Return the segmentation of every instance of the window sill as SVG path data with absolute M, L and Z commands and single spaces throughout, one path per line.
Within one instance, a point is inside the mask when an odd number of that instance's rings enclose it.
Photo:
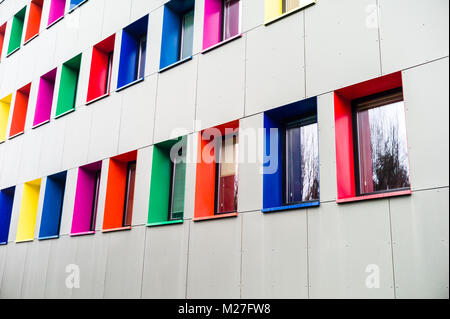
M 37 129 L 37 128 L 46 124 L 50 122 L 50 120 L 45 120 L 47 121 L 44 121 L 40 123 L 33 126 L 32 129 Z
M 0 246 L 6 246 L 8 243 L 9 242 L 0 242 Z
M 237 39 L 242 37 L 242 33 L 239 34 L 230 38 L 226 40 L 224 40 L 220 42 L 205 49 L 202 49 L 204 50 L 200 52 L 203 54 L 205 54 L 215 49 L 224 45 Z
M 378 194 L 368 195 L 355 197 L 340 199 L 339 198 L 336 202 L 339 204 L 343 204 L 347 203 L 354 202 L 369 200 L 387 198 L 391 197 L 404 196 L 411 195 L 413 191 L 409 190 L 403 190 L 405 191 L 401 191 L 391 192 Z
M 29 239 L 21 240 L 15 242 L 16 244 L 25 243 L 32 242 L 34 241 L 34 237 L 33 239 Z
M 8 140 L 11 140 L 15 138 L 24 134 L 24 131 L 17 133 L 14 135 L 9 137 Z
M 131 230 L 133 228 L 130 226 L 126 226 L 128 227 L 124 227 L 109 229 L 103 229 L 102 231 L 103 233 L 107 233 L 121 231 Z
M 88 232 L 72 233 L 71 232 L 70 237 L 77 237 L 91 235 L 93 235 L 97 232 L 93 231 L 88 231 Z
M 187 61 L 192 60 L 192 56 L 185 58 L 169 65 L 159 70 L 159 73 L 162 73 L 177 66 L 186 62 Z
M 81 6 L 89 0 L 85 0 L 83 1 L 68 11 L 69 15 L 70 14 L 75 10 Z
M 61 236 L 57 235 L 53 235 L 55 236 L 40 237 L 37 239 L 40 241 L 55 239 L 57 239 Z
M 88 105 L 92 104 L 109 96 L 110 96 L 110 93 L 109 92 L 105 94 L 93 99 L 89 101 L 86 101 L 86 105 Z
M 320 201 L 313 201 L 315 202 L 310 202 L 297 204 L 293 205 L 282 206 L 270 208 L 267 208 L 260 210 L 264 213 L 268 213 L 284 211 L 298 209 L 312 207 L 316 207 L 320 206 Z
M 6 55 L 6 58 L 8 58 L 20 49 L 20 45 L 19 47 L 15 49 L 11 52 Z
M 144 77 L 142 78 L 140 78 L 134 81 L 124 85 L 123 86 L 116 89 L 116 92 L 119 92 L 125 89 L 134 85 L 143 81 L 144 81 Z
M 166 225 L 181 224 L 185 221 L 182 218 L 181 220 L 165 221 L 150 223 L 146 224 L 147 227 L 154 227 Z
M 49 29 L 50 28 L 58 22 L 64 18 L 64 15 L 63 15 L 57 19 L 47 26 L 46 29 Z
M 23 45 L 26 45 L 31 42 L 31 41 L 39 36 L 39 33 L 36 34 L 29 39 L 25 41 L 24 41 Z
M 238 216 L 238 213 L 229 213 L 227 214 L 214 215 L 210 216 L 202 217 L 193 218 L 193 220 L 194 222 L 210 220 L 221 219 L 223 218 L 236 217 Z
M 264 22 L 265 27 L 266 26 L 284 18 L 295 13 L 307 8 L 308 7 L 314 5 L 316 2 L 316 0 L 313 0 L 308 3 L 302 6 L 300 6 L 288 12 L 282 14 L 274 18 L 268 20 Z
M 58 119 L 62 117 L 75 111 L 75 108 L 71 109 L 63 113 L 56 116 L 55 115 L 55 119 Z

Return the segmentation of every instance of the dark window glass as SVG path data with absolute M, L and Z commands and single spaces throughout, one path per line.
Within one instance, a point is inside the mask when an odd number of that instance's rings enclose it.
M 292 204 L 310 201 L 319 200 L 319 169 L 318 146 L 318 132 L 316 118 L 311 118 L 296 124 L 290 125 L 286 128 L 285 155 L 285 204 Z
M 146 49 L 146 39 L 147 35 L 143 35 L 139 40 L 139 47 L 136 62 L 136 77 L 135 75 L 136 80 L 139 79 L 143 78 L 145 74 L 145 69 Z
M 194 10 L 191 10 L 183 15 L 182 19 L 181 36 L 180 55 L 180 59 L 184 59 L 191 56 L 193 51 L 193 46 L 194 24 Z
M 171 162 L 171 181 L 169 207 L 169 220 L 177 220 L 183 218 L 184 206 L 185 177 L 186 165 L 182 153 L 182 149 L 180 149 L 178 156 L 175 162 Z
M 111 76 L 112 72 L 113 56 L 113 52 L 109 52 L 111 53 L 108 53 L 108 59 L 107 72 L 105 84 L 105 90 L 104 94 L 105 94 L 109 93 L 110 89 Z
M 404 103 L 401 91 L 354 103 L 356 106 L 356 146 L 357 152 L 356 161 L 358 190 L 360 195 L 381 192 L 410 188 L 409 173 L 409 162 L 408 157 Z
M 101 172 L 99 169 L 95 174 L 95 180 L 93 196 L 93 201 L 91 213 L 91 220 L 90 229 L 91 231 L 95 231 L 97 212 L 98 208 L 98 204 L 100 185 L 100 180 Z
M 131 226 L 134 197 L 135 182 L 136 170 L 136 162 L 131 162 L 128 164 L 127 171 L 126 192 L 125 193 L 124 213 L 123 222 L 123 226 Z
M 235 133 L 231 135 L 228 135 L 222 138 L 220 142 L 216 147 L 216 206 L 215 210 L 216 214 L 229 213 L 237 211 L 237 198 L 238 182 L 237 178 L 238 158 L 238 137 Z

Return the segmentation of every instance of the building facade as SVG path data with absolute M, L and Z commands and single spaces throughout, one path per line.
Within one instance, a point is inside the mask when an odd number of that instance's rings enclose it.
M 449 2 L 445 0 L 287 0 L 5 0 L 0 2 L 0 236 L 0 298 L 442 298 L 449 298 Z

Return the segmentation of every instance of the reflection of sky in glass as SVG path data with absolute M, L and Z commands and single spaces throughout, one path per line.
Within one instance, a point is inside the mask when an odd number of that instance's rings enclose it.
M 312 124 L 301 127 L 301 152 L 302 174 L 302 201 L 318 200 L 319 168 L 318 169 L 319 161 L 318 148 L 317 123 Z
M 361 193 L 365 193 L 407 187 L 409 186 L 409 168 L 407 146 L 406 127 L 404 109 L 404 101 L 398 102 L 358 112 L 358 132 L 360 175 Z M 371 160 L 372 163 L 366 163 Z M 371 176 L 372 181 L 369 180 Z

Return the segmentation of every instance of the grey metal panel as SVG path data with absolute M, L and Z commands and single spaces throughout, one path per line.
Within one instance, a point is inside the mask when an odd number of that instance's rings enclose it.
M 104 208 L 105 208 L 106 197 L 107 183 L 109 167 L 109 159 L 104 159 L 102 162 L 102 167 L 100 181 L 100 186 L 98 202 L 97 214 L 96 221 L 96 228 L 94 228 L 98 231 L 101 231 L 103 227 Z
M 188 269 L 188 277 L 187 298 L 240 298 L 241 241 L 241 217 L 199 222 L 191 222 L 189 246 Z
M 308 298 L 307 228 L 306 209 L 269 214 L 264 214 L 260 212 L 255 212 L 243 214 L 242 245 L 242 298 Z
M 404 71 L 403 75 L 404 95 L 406 111 L 406 122 L 409 152 L 411 182 L 413 190 L 425 189 L 449 185 L 449 89 L 449 59 L 445 58 L 428 64 Z
M 142 274 L 144 261 L 145 233 L 145 226 L 136 226 L 130 231 L 120 231 L 104 235 L 108 237 L 108 251 L 105 277 L 104 292 L 104 298 L 140 298 L 141 294 Z
M 103 12 L 103 9 L 105 4 L 105 0 L 98 0 L 94 1 L 88 1 L 83 4 L 83 9 L 77 11 L 80 11 L 80 14 L 78 26 L 79 34 L 77 47 L 83 50 L 89 49 L 87 54 L 84 52 L 87 56 L 83 56 L 83 59 L 88 58 L 90 62 L 91 50 L 91 46 L 101 41 L 102 40 L 101 33 L 102 29 L 103 17 L 99 18 L 99 12 Z
M 164 13 L 164 9 L 162 6 L 151 12 L 149 14 L 148 34 L 150 35 L 148 39 L 147 46 L 147 58 L 146 66 L 145 75 L 148 76 L 156 73 L 159 69 L 162 35 L 163 17 Z M 137 18 L 130 21 L 134 21 L 143 16 L 147 11 L 142 11 L 137 14 Z
M 166 71 L 160 74 L 158 80 L 158 88 L 155 127 L 155 143 L 167 140 L 181 135 L 185 135 L 192 132 L 194 129 L 196 94 L 197 82 L 197 75 L 198 57 L 194 57 L 193 59 Z
M 131 8 L 131 0 L 122 1 L 124 0 L 108 0 L 105 4 L 103 12 L 102 38 L 105 38 L 124 27 L 130 22 Z
M 66 118 L 62 118 L 48 124 L 43 127 L 42 142 L 39 158 L 33 157 L 30 159 L 39 163 L 38 176 L 42 176 L 51 175 L 62 171 L 62 159 L 64 146 L 66 123 Z
M 117 155 L 121 113 L 122 109 L 122 94 L 113 94 L 106 99 L 96 102 L 95 108 L 92 111 L 92 122 L 91 126 L 88 161 L 92 162 L 112 156 Z
M 262 193 L 263 186 L 262 163 L 263 146 L 264 144 L 262 130 L 264 126 L 263 119 L 263 113 L 249 117 L 240 120 L 239 135 L 239 153 L 238 176 L 238 212 L 245 212 L 262 209 L 263 194 Z
M 246 32 L 259 26 L 264 23 L 265 7 L 264 1 L 258 0 L 244 0 L 246 1 L 241 1 L 242 5 L 242 32 Z
M 188 134 L 188 147 L 187 154 L 186 173 L 185 192 L 184 215 L 184 219 L 192 219 L 194 215 L 195 205 L 195 191 L 196 179 L 197 157 L 198 137 L 198 133 Z
M 79 288 L 72 289 L 72 293 L 71 298 L 78 299 L 83 298 L 81 299 L 103 298 L 107 257 L 108 234 L 97 233 L 93 236 L 85 236 L 70 239 L 77 241 L 77 247 L 75 259 L 75 265 L 79 266 L 80 274 L 80 284 Z
M 20 209 L 21 205 L 24 184 L 19 184 L 21 185 L 16 185 L 14 198 L 12 211 L 11 216 L 11 220 L 10 224 L 8 241 L 10 242 L 14 242 L 16 238 L 17 231 L 20 213 Z
M 247 33 L 246 93 L 246 115 L 253 114 L 303 99 L 305 95 L 305 67 L 304 24 L 303 13 L 299 12 L 267 26 L 261 26 Z
M 384 0 L 379 0 L 379 16 L 381 43 L 381 56 L 383 73 L 387 74 L 396 71 L 424 63 L 435 59 L 444 57 L 449 55 L 449 2 L 446 0 L 434 0 L 420 1 L 400 0 L 396 1 Z
M 7 250 L 8 249 L 7 245 L 0 245 L 0 295 L 1 293 L 2 281 L 5 268 L 6 268 Z
M 309 268 L 310 288 L 310 298 L 393 298 L 394 294 L 389 212 L 389 203 L 386 199 L 338 205 L 334 203 L 322 203 L 320 207 L 315 209 L 308 209 Z M 374 272 L 368 272 L 372 264 L 379 269 L 379 288 L 368 288 L 365 281 L 372 278 Z
M 220 47 L 201 55 L 199 59 L 198 74 L 197 102 L 196 119 L 200 123 L 196 123 L 196 130 L 203 129 L 228 122 L 244 116 L 245 74 L 245 35 L 241 38 L 225 44 Z
M 138 150 L 136 175 L 134 199 L 133 204 L 132 225 L 146 225 L 148 218 L 149 202 L 152 166 L 153 146 L 140 149 Z
M 25 269 L 24 269 L 21 298 L 39 299 L 44 298 L 47 275 L 48 258 L 49 258 L 51 242 L 49 241 L 36 241 L 29 244 L 28 249 L 27 257 L 24 264 Z
M 75 199 L 77 182 L 78 172 L 78 168 L 74 168 L 67 171 L 66 183 L 64 197 L 62 213 L 60 231 L 60 235 L 66 235 L 70 234 L 71 230 Z
M 28 246 L 32 243 L 21 243 L 19 244 L 11 243 L 7 245 L 6 258 L 6 264 L 3 273 L 3 278 L 1 282 L 0 294 L 0 298 L 5 299 L 15 299 L 20 298 L 22 289 L 23 276 Z
M 76 260 L 77 240 L 67 236 L 63 236 L 56 240 L 51 241 L 50 255 L 49 256 L 46 285 L 45 290 L 45 298 L 50 299 L 66 299 L 71 297 L 73 290 L 66 286 L 66 280 L 71 274 L 70 272 L 66 272 L 69 265 L 76 265 Z
M 40 129 L 32 130 L 23 135 L 23 147 L 20 155 L 21 156 L 15 159 L 20 163 L 20 168 L 19 172 L 18 181 L 27 182 L 42 177 L 39 173 L 39 158 L 41 153 L 43 141 L 43 128 L 45 127 L 40 127 Z
M 378 28 L 368 28 L 366 24 L 368 17 L 366 10 L 372 6 L 376 6 L 376 0 L 345 0 L 341 1 L 329 0 L 320 0 L 313 6 L 305 10 L 306 58 L 306 95 L 310 97 L 376 77 L 381 74 Z
M 156 9 L 160 6 L 169 1 L 170 0 L 131 0 L 131 21 L 134 21 L 141 17 L 145 12 L 150 12 Z
M 150 145 L 153 141 L 153 134 L 155 107 L 155 98 L 157 82 L 156 76 L 150 76 L 143 82 L 135 85 L 121 92 L 122 96 L 122 112 L 120 122 L 120 128 L 118 152 L 120 154 Z
M 334 109 L 334 95 L 332 92 L 327 94 L 318 96 L 318 101 L 317 112 L 318 118 L 319 140 L 320 188 L 320 197 L 321 201 L 333 201 L 337 199 L 336 159 Z
M 65 15 L 64 19 L 52 27 L 52 31 L 57 33 L 56 37 L 55 52 L 55 63 L 63 63 L 67 61 L 75 56 L 80 53 L 80 47 L 78 47 L 79 30 L 78 26 L 80 22 L 80 18 L 81 10 L 76 10 L 69 15 Z
M 158 227 L 147 228 L 142 288 L 142 298 L 155 298 L 180 299 L 185 298 L 186 289 L 187 260 L 189 236 L 189 229 L 190 221 L 181 224 L 169 225 Z
M 449 188 L 415 192 L 410 197 L 394 198 L 390 199 L 390 207 L 392 219 L 393 250 L 396 290 L 397 298 L 449 298 Z
M 0 175 L 2 187 L 3 188 L 16 185 L 18 184 L 18 180 L 20 165 L 20 160 L 22 152 L 23 145 L 24 139 L 17 139 L 12 143 L 5 143 L 4 152 L 4 156 L 2 164 L 2 167 L 0 167 Z

